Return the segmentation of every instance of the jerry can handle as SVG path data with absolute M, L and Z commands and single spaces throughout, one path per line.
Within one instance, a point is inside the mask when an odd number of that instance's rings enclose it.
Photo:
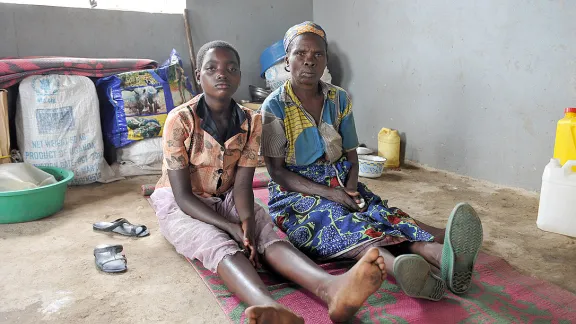
M 575 173 L 571 170 L 573 169 L 571 168 L 576 166 L 576 160 L 568 160 L 562 167 L 565 173 Z

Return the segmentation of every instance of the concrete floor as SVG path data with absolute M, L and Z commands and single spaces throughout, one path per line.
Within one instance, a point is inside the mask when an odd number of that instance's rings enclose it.
M 208 290 L 189 264 L 175 252 L 159 233 L 155 216 L 145 199 L 139 195 L 139 185 L 146 183 L 153 183 L 157 177 L 140 177 L 105 185 L 95 185 L 73 188 L 69 191 L 64 210 L 56 215 L 37 222 L 0 226 L 0 323 L 34 323 L 43 322 L 66 323 L 225 323 L 227 320 Z M 479 181 L 416 167 L 408 167 L 401 171 L 388 171 L 378 180 L 364 180 L 377 193 L 390 200 L 390 205 L 401 207 L 414 216 L 430 224 L 443 227 L 452 208 L 459 201 L 469 201 L 477 209 L 483 221 L 485 234 L 484 251 L 503 257 L 521 272 L 552 282 L 572 292 L 576 292 L 576 239 L 539 231 L 535 225 L 538 202 L 537 194 L 498 187 Z M 107 275 L 96 270 L 92 253 L 95 246 L 103 243 L 119 243 L 124 245 L 129 271 L 120 275 Z M 122 216 L 135 223 L 144 223 L 151 229 L 151 237 L 136 239 L 93 232 L 91 224 L 103 220 L 113 220 Z

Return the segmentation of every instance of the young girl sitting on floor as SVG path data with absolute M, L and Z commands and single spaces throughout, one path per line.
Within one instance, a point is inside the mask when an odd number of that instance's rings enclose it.
M 191 259 L 199 259 L 207 269 L 218 273 L 229 289 L 250 306 L 245 312 L 251 323 L 303 323 L 302 318 L 279 304 L 273 299 L 255 269 L 262 258 L 270 268 L 307 289 L 326 302 L 331 320 L 340 322 L 352 317 L 368 297 L 380 287 L 386 275 L 384 262 L 377 249 L 372 249 L 346 274 L 334 276 L 327 273 L 287 241 L 277 235 L 270 217 L 262 207 L 254 203 L 252 181 L 258 161 L 262 124 L 261 116 L 237 104 L 232 98 L 240 83 L 240 59 L 236 50 L 227 42 L 215 41 L 204 45 L 198 52 L 196 77 L 204 92 L 189 102 L 172 110 L 169 114 L 164 127 L 163 140 L 164 163 L 162 176 L 151 198 L 158 218 L 161 232 L 179 253 Z

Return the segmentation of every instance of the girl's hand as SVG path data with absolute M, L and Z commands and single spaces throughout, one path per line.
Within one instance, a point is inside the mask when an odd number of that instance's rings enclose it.
M 260 266 L 256 244 L 256 239 L 257 235 L 256 230 L 255 221 L 254 217 L 251 217 L 246 220 L 242 222 L 242 227 L 244 235 L 243 236 L 243 242 L 246 247 L 250 253 L 249 259 L 253 266 L 260 269 Z
M 226 230 L 233 240 L 237 242 L 241 249 L 245 249 L 244 238 L 244 231 L 242 227 L 238 224 L 233 223 L 229 223 L 227 226 L 227 230 Z

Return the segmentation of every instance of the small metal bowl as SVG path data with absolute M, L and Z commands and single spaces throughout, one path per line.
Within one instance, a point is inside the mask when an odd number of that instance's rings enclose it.
M 254 102 L 263 102 L 268 96 L 271 92 L 270 91 L 263 88 L 257 87 L 253 85 L 249 85 L 249 92 L 253 103 Z
M 368 148 L 364 147 L 358 147 L 356 150 L 358 155 L 369 155 L 373 153 L 374 153 L 374 151 Z

